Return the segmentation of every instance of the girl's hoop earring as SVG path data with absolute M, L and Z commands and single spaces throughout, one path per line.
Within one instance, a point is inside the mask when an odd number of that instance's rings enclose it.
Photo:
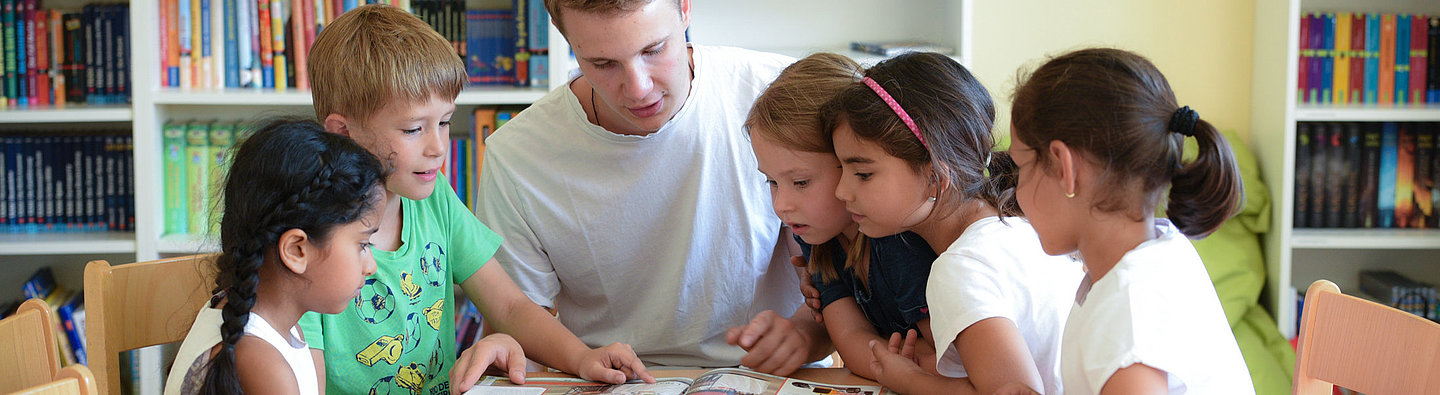
M 1075 196 L 1076 195 L 1072 192 L 1068 193 L 1067 193 L 1064 195 L 1068 198 L 1074 198 Z

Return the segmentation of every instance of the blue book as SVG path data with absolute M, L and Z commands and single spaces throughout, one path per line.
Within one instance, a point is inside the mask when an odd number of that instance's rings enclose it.
M 360 5 L 359 1 L 355 0 L 343 0 L 342 4 L 343 10 L 347 12 L 356 8 Z
M 1335 46 L 1336 18 L 1335 14 L 1331 13 L 1326 13 L 1321 16 L 1323 29 L 1322 43 L 1320 49 L 1315 52 L 1318 57 L 1321 64 L 1320 85 L 1320 99 L 1314 102 L 1326 104 L 1331 104 L 1333 100 L 1334 61 L 1333 50 Z
M 18 106 L 28 106 L 28 95 L 29 78 L 27 78 L 27 67 L 25 59 L 27 52 L 26 37 L 29 19 L 25 12 L 24 0 L 17 0 L 17 4 L 15 8 L 16 51 L 14 55 L 17 59 L 16 66 L 17 88 L 17 92 L 16 96 L 11 96 L 17 99 Z
M 83 292 L 76 292 L 64 303 L 55 308 L 55 312 L 65 333 L 76 363 L 83 365 L 87 364 L 85 349 L 85 335 L 79 331 L 84 318 L 83 297 Z
M 238 7 L 237 0 L 223 0 L 223 30 L 224 86 L 230 88 L 239 87 L 238 50 L 238 34 L 237 17 Z
M 9 222 L 8 210 L 10 206 L 9 198 L 11 194 L 8 182 L 8 173 L 10 168 L 8 147 L 9 145 L 9 139 L 5 137 L 0 137 L 0 233 L 4 233 L 8 231 Z
M 180 79 L 179 86 L 187 88 L 195 87 L 192 73 L 193 67 L 191 63 L 192 43 L 192 14 L 189 0 L 177 0 L 177 20 L 179 59 L 178 72 L 170 74 L 174 75 L 178 74 Z
M 1365 16 L 1367 30 L 1364 56 L 1365 60 L 1363 103 L 1373 104 L 1378 102 L 1378 80 L 1381 21 L 1380 14 L 1370 13 Z
M 200 8 L 199 13 L 195 16 L 200 19 L 201 32 L 199 32 L 201 37 L 199 50 L 201 51 L 201 73 L 199 87 L 203 87 L 213 85 L 214 74 L 212 39 L 212 35 L 217 27 L 212 26 L 211 17 L 212 0 L 200 0 Z
M 250 72 L 252 55 L 251 44 L 251 10 L 255 5 L 255 1 L 240 0 L 236 1 L 236 46 L 237 87 L 251 87 L 253 83 L 253 76 Z M 227 56 L 232 54 L 227 52 Z
M 1393 228 L 1395 224 L 1395 209 L 1398 156 L 1398 124 L 1394 122 L 1387 122 L 1383 124 L 1380 154 L 1380 167 L 1378 179 L 1378 186 L 1377 201 L 1379 209 L 1379 228 Z
M 1409 92 L 1409 81 L 1411 37 L 1411 16 L 1407 14 L 1401 14 L 1396 17 L 1397 26 L 1396 30 L 1395 71 L 1394 85 L 1395 89 L 1395 104 L 1402 105 L 1407 103 Z
M 1321 75 L 1323 68 L 1323 64 L 1320 60 L 1323 49 L 1317 48 L 1323 45 L 1324 37 L 1324 20 L 1322 16 L 1318 14 L 1312 14 L 1308 16 L 1310 20 L 1309 38 L 1308 41 L 1310 45 L 1307 75 L 1308 80 L 1306 85 L 1309 92 L 1309 99 L 1308 103 L 1313 104 L 1320 103 Z
M 27 299 L 35 298 L 40 299 L 45 299 L 55 290 L 56 284 L 52 270 L 47 266 L 38 270 L 22 284 L 22 295 Z

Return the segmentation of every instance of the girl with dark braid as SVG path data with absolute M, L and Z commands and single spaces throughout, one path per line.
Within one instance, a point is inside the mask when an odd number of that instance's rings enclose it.
M 313 121 L 276 120 L 263 125 L 236 150 L 224 187 L 220 236 L 222 253 L 216 258 L 216 287 L 213 302 L 201 311 L 182 347 L 166 386 L 166 394 L 230 394 L 247 393 L 280 394 L 316 394 L 322 392 L 318 377 L 323 377 L 296 322 L 305 312 L 340 313 L 358 296 L 367 276 L 377 269 L 369 250 L 371 235 L 376 232 L 382 207 L 384 169 L 374 156 L 347 137 L 329 133 Z

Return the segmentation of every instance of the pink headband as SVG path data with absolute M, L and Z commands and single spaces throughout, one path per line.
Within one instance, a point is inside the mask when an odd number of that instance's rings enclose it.
M 891 95 L 873 79 L 869 77 L 866 77 L 861 81 L 877 94 L 892 110 L 903 122 L 926 149 L 929 149 L 928 144 L 913 120 Z

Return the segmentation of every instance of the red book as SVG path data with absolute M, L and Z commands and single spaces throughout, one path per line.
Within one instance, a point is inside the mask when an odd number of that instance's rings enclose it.
M 21 95 L 31 107 L 38 104 L 36 83 L 38 79 L 36 75 L 36 58 L 38 54 L 36 50 L 35 17 L 35 0 L 23 0 L 24 10 L 21 14 L 25 31 L 24 43 L 25 47 L 24 61 L 26 66 L 26 74 L 19 77 L 25 78 L 26 83 L 21 85 L 27 88 Z
M 1348 100 L 1352 104 L 1358 104 L 1363 102 L 1365 53 L 1366 33 L 1365 15 L 1361 13 L 1355 13 L 1352 18 L 1351 38 L 1350 76 Z
M 37 10 L 33 13 L 35 32 L 35 68 L 34 73 L 35 77 L 32 83 L 33 90 L 35 94 L 32 98 L 32 105 L 39 106 L 50 106 L 49 59 L 50 55 L 49 46 L 49 16 L 47 10 Z
M 1395 60 L 1397 24 L 1397 14 L 1384 14 L 1381 18 L 1381 34 L 1379 55 L 1378 88 L 1378 103 L 1383 105 L 1394 104 L 1396 100 L 1394 96 L 1395 86 Z
M 260 55 L 262 70 L 269 70 L 269 73 L 262 73 L 267 81 L 256 81 L 266 87 L 275 87 L 273 68 L 274 64 L 272 45 L 272 41 L 270 17 L 270 2 L 267 0 L 257 0 L 257 15 L 259 31 Z
M 1307 15 L 1302 15 L 1300 21 L 1299 46 L 1298 87 L 1298 92 L 1297 99 L 1302 103 L 1310 103 L 1309 90 L 1307 84 L 1309 80 L 1309 65 L 1311 54 L 1310 50 L 1311 46 L 1309 39 L 1310 35 L 1309 32 L 1312 18 Z
M 1426 101 L 1427 63 L 1428 51 L 1427 47 L 1429 40 L 1429 18 L 1424 15 L 1413 15 L 1411 19 L 1412 23 L 1411 34 L 1410 62 L 1409 103 L 1424 105 Z
M 306 66 L 305 37 L 306 14 L 304 4 L 314 4 L 309 0 L 291 0 L 291 24 L 290 45 L 293 52 L 294 76 L 296 88 L 308 90 L 308 82 Z M 309 20 L 314 20 L 312 15 Z

